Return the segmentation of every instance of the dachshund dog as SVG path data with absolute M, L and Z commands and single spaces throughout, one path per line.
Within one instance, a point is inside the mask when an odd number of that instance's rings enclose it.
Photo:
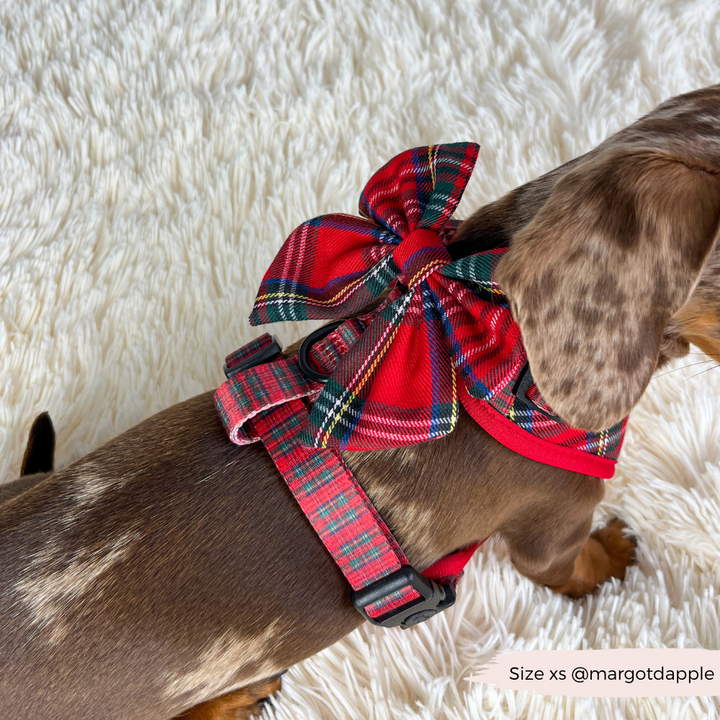
M 4 720 L 142 720 L 247 718 L 259 710 L 258 700 L 280 688 L 279 673 L 344 637 L 363 621 L 349 599 L 350 588 L 260 444 L 238 447 L 228 441 L 209 392 L 159 413 L 61 471 L 51 474 L 54 436 L 48 416 L 40 416 L 32 432 L 21 480 L 4 488 L 0 508 L 0 712 Z M 592 430 L 611 426 L 632 411 L 656 368 L 688 352 L 689 342 L 720 360 L 720 251 L 716 242 L 720 217 L 720 85 L 672 99 L 585 155 L 483 207 L 460 226 L 452 246 L 455 256 L 509 245 L 496 273 L 523 336 L 535 382 L 554 411 L 575 426 Z M 580 597 L 612 577 L 623 578 L 636 546 L 617 519 L 591 534 L 594 508 L 603 496 L 603 480 L 536 463 L 498 444 L 463 411 L 456 430 L 440 440 L 399 449 L 343 455 L 413 565 L 422 570 L 453 550 L 495 534 L 505 539 L 517 571 L 568 596 Z

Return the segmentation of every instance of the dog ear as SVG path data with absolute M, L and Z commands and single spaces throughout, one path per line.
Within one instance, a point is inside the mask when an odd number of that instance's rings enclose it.
M 681 161 L 662 151 L 613 146 L 590 155 L 555 184 L 551 195 L 531 221 L 512 238 L 511 248 L 498 266 L 496 278 L 510 301 L 513 314 L 520 327 L 533 377 L 545 400 L 560 417 L 575 427 L 595 431 L 610 427 L 627 415 L 640 397 L 655 370 L 664 328 L 692 292 L 716 238 L 720 213 L 720 180 L 717 174 Z

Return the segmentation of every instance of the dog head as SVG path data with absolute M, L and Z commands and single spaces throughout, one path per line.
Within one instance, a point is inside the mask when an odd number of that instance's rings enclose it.
M 514 317 L 519 324 L 536 385 L 554 411 L 573 426 L 593 431 L 611 426 L 627 415 L 640 398 L 657 366 L 686 353 L 690 342 L 720 361 L 720 246 L 717 242 L 720 219 L 720 85 L 673 99 L 580 158 L 497 202 L 492 223 L 487 213 L 471 218 L 457 239 L 465 241 L 489 227 L 511 227 L 510 248 L 497 268 L 497 280 L 509 299 Z

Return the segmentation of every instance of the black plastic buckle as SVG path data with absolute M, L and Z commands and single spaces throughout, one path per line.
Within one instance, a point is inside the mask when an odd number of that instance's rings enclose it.
M 298 352 L 298 362 L 301 372 L 309 379 L 315 382 L 322 383 L 326 383 L 332 373 L 321 373 L 310 366 L 308 359 L 308 353 L 312 346 L 318 341 L 324 338 L 345 322 L 345 319 L 333 322 L 318 329 L 313 332 L 303 341 Z
M 550 419 L 557 420 L 561 419 L 556 415 L 550 413 L 539 406 L 531 399 L 527 395 L 527 393 L 534 382 L 530 369 L 529 363 L 526 362 L 520 373 L 519 379 L 514 389 L 514 393 L 519 401 L 528 406 L 534 409 Z
M 455 589 L 453 585 L 440 585 L 431 579 L 424 576 L 411 566 L 407 565 L 358 591 L 351 592 L 351 600 L 356 609 L 371 623 L 383 627 L 391 627 L 400 626 L 403 630 L 425 621 L 454 604 L 456 599 Z M 421 597 L 375 618 L 369 616 L 365 610 L 368 606 L 409 585 L 419 593 Z
M 282 343 L 273 335 L 271 344 L 259 350 L 245 359 L 229 368 L 226 363 L 222 366 L 227 379 L 229 379 L 239 373 L 269 361 L 282 352 Z

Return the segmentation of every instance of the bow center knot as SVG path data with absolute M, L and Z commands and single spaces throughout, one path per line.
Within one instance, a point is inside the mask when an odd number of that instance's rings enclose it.
M 392 254 L 393 260 L 399 269 L 401 282 L 409 288 L 413 287 L 424 280 L 437 270 L 451 262 L 451 257 L 436 231 L 421 228 L 417 228 L 408 234 L 394 250 Z

